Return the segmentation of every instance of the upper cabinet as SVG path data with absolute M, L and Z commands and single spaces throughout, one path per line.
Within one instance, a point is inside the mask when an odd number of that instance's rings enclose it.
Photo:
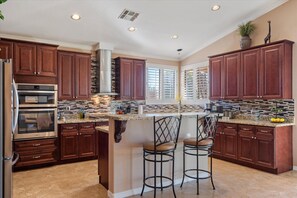
M 36 43 L 15 41 L 13 44 L 13 61 L 14 75 L 16 82 L 23 83 L 39 83 L 43 84 L 45 83 L 49 84 L 53 84 L 57 82 L 57 45 L 48 45 Z
M 137 59 L 121 58 L 116 58 L 115 60 L 116 84 L 116 92 L 120 94 L 117 97 L 117 99 L 126 100 L 145 100 L 145 62 L 146 61 Z
M 293 42 L 287 40 L 283 40 L 265 45 L 257 46 L 249 49 L 231 52 L 210 57 L 210 98 L 215 100 L 220 99 L 269 99 L 292 98 L 292 48 Z
M 220 56 L 210 59 L 210 95 L 211 99 L 216 99 L 214 100 L 223 99 L 234 99 L 239 98 L 239 83 L 240 77 L 239 79 L 240 71 L 240 54 L 238 53 L 234 53 L 236 54 L 232 54 L 221 56 Z
M 8 41 L 4 41 L 0 40 L 0 59 L 9 59 L 13 58 L 13 43 Z
M 78 53 L 62 51 L 58 51 L 58 83 L 59 87 L 58 92 L 58 96 L 59 100 L 80 100 L 89 99 L 91 90 L 90 89 L 90 85 L 91 77 L 90 75 L 91 63 L 90 64 L 91 59 L 90 54 Z

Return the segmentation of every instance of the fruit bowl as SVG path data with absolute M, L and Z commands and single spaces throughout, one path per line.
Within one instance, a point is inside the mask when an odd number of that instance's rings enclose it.
M 285 119 L 283 118 L 270 118 L 270 122 L 275 123 L 281 123 L 285 122 Z

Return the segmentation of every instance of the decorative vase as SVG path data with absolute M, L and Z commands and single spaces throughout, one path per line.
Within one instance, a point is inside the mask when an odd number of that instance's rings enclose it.
M 243 36 L 242 38 L 241 36 L 240 45 L 241 49 L 246 49 L 250 47 L 251 45 L 251 38 L 248 36 Z

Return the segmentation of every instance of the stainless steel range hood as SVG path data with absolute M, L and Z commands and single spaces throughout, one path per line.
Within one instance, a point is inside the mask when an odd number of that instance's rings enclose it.
M 96 53 L 96 57 L 99 62 L 98 74 L 97 89 L 99 92 L 94 95 L 118 95 L 117 93 L 113 93 L 112 90 L 112 86 L 111 67 L 111 57 L 112 51 L 108 49 L 98 49 Z

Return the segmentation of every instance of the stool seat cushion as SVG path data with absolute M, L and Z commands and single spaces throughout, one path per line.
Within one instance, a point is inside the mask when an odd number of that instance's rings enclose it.
M 160 145 L 156 147 L 156 151 L 167 151 L 174 150 L 175 146 L 174 142 L 167 142 L 169 143 L 165 143 Z M 145 149 L 143 150 L 154 151 L 154 142 L 150 142 L 148 143 L 144 143 L 143 148 Z
M 205 139 L 198 141 L 198 146 L 212 146 L 213 144 L 213 139 L 209 138 Z M 197 146 L 197 143 L 196 138 L 188 138 L 183 140 L 184 144 L 184 145 Z

